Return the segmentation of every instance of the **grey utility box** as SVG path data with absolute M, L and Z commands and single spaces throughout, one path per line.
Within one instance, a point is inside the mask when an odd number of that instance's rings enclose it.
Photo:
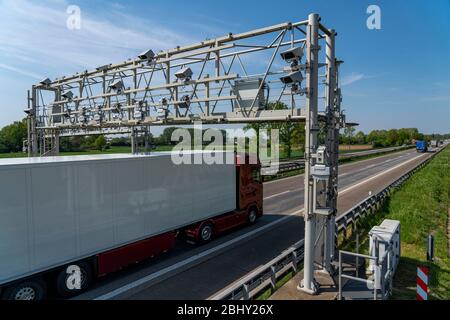
M 369 250 L 371 256 L 377 256 L 379 261 L 385 256 L 387 251 L 392 251 L 389 253 L 390 265 L 394 274 L 398 265 L 401 253 L 400 232 L 400 221 L 387 219 L 383 221 L 381 225 L 373 227 L 369 233 L 370 239 Z M 375 261 L 371 260 L 369 268 L 370 271 L 375 271 Z M 377 248 L 377 242 L 378 244 L 378 251 Z
M 235 110 L 246 109 L 250 109 L 256 97 L 256 100 L 253 106 L 254 110 L 261 110 L 265 108 L 265 98 L 264 93 L 265 83 L 262 87 L 262 90 L 258 91 L 262 83 L 262 79 L 248 79 L 244 80 L 239 80 L 235 81 L 233 88 L 232 93 L 237 96 L 238 103 L 234 103 Z

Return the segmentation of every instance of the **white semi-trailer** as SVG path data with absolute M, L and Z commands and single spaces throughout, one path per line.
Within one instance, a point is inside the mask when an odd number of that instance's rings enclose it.
M 8 159 L 0 160 L 0 293 L 4 299 L 43 299 L 48 287 L 53 285 L 62 296 L 70 296 L 85 290 L 93 279 L 118 270 L 128 265 L 160 254 L 171 249 L 175 244 L 176 235 L 183 235 L 199 242 L 209 241 L 212 237 L 239 225 L 254 222 L 262 213 L 262 186 L 258 174 L 259 166 L 246 164 L 176 165 L 171 161 L 170 152 L 150 155 L 106 155 Z

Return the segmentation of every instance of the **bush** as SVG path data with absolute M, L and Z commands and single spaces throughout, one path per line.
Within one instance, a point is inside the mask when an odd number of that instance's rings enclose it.
M 0 132 L 0 152 L 21 152 L 23 147 L 23 142 L 27 137 L 27 127 L 26 120 L 18 121 L 1 129 Z
M 97 137 L 94 143 L 96 149 L 100 151 L 103 151 L 107 145 L 107 143 L 106 138 L 102 135 L 101 135 Z

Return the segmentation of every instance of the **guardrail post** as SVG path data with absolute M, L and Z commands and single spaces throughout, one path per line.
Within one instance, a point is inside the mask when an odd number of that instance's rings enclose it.
M 389 280 L 388 278 L 389 284 L 388 282 L 389 286 L 388 294 L 389 296 L 392 292 L 393 271 L 392 268 L 392 260 L 391 255 L 393 255 L 394 254 L 392 245 L 391 247 L 390 245 L 388 256 L 387 254 L 388 261 L 387 259 L 387 269 L 389 273 Z
M 336 222 L 335 221 L 335 225 L 334 240 L 334 252 L 336 252 L 338 244 L 339 228 Z
M 356 277 L 359 277 L 359 256 L 356 256 Z M 356 253 L 359 254 L 359 235 L 360 234 L 356 233 Z
M 356 223 L 356 219 L 354 218 L 353 217 L 351 222 L 352 228 L 352 235 L 355 231 L 356 233 L 356 227 L 357 229 Z
M 246 300 L 250 300 L 250 296 L 249 287 L 247 284 L 243 284 L 243 299 Z
M 380 284 L 380 279 L 377 277 L 380 277 L 379 266 L 379 243 L 378 238 L 375 238 L 375 261 L 374 280 L 374 300 L 377 300 L 377 289 L 379 282 Z
M 342 300 L 342 254 L 340 250 L 339 252 L 339 285 L 338 300 Z
M 297 266 L 298 260 L 298 256 L 296 252 L 294 250 L 292 254 L 293 255 L 292 260 L 292 264 L 293 270 L 296 274 L 298 270 Z
M 276 271 L 274 266 L 272 266 L 270 267 L 271 275 L 271 285 L 272 289 L 276 290 Z
M 431 234 L 429 234 L 427 240 L 427 261 L 434 261 L 434 236 Z

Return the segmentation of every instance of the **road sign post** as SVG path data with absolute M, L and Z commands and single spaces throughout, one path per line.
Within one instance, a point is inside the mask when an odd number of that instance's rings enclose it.
M 430 234 L 427 239 L 427 261 L 434 261 L 434 236 Z

